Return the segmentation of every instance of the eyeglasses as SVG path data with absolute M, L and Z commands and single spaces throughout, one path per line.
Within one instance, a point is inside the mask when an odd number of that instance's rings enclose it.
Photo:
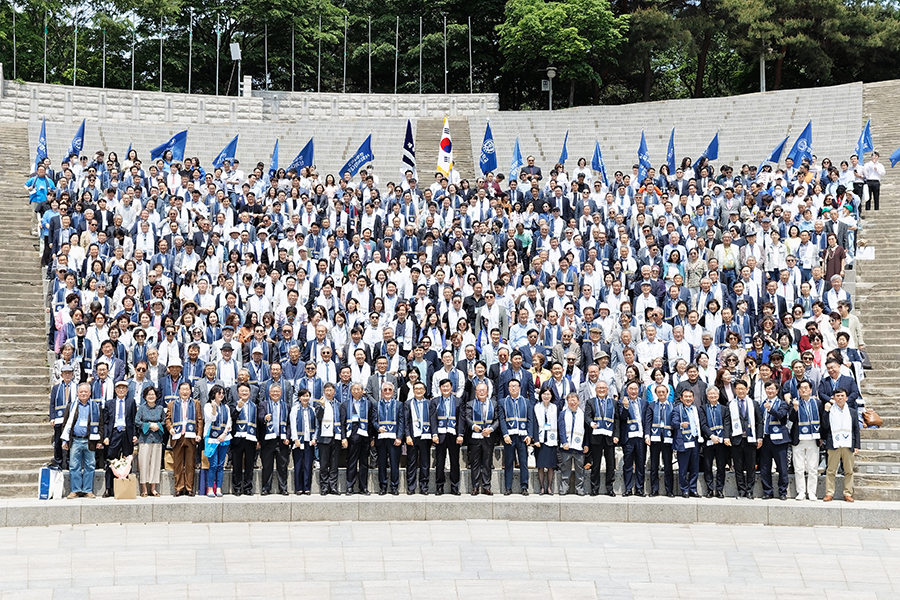
M 136 371 L 139 372 L 145 372 L 148 370 L 145 368 L 137 368 Z

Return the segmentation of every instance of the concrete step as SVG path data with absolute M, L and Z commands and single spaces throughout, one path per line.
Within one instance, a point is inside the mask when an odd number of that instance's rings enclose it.
M 3 468 L 3 461 L 12 460 L 21 460 L 22 462 L 47 461 L 52 457 L 52 452 L 48 454 L 50 447 L 50 436 L 45 444 L 37 445 L 13 446 L 14 445 L 0 446 L 0 468 Z
M 45 415 L 43 417 L 36 415 L 33 421 L 18 423 L 0 422 L 0 442 L 7 436 L 36 436 L 52 435 L 53 430 Z
M 862 444 L 864 449 L 860 450 L 857 456 L 857 461 L 861 462 L 900 463 L 900 450 L 878 449 L 865 449 L 865 444 Z
M 26 447 L 37 446 L 44 450 L 48 444 L 52 443 L 52 431 L 49 425 L 45 425 L 42 432 L 10 433 L 6 433 L 0 434 L 0 452 L 3 448 L 16 447 Z
M 21 424 L 46 423 L 48 419 L 48 415 L 47 406 L 49 406 L 49 401 L 46 406 L 41 409 L 34 409 L 25 411 L 21 410 L 9 410 L 11 409 L 0 410 L 0 424 Z
M 888 440 L 888 441 L 900 438 L 900 428 L 894 427 L 886 427 L 888 426 L 873 429 L 867 428 L 860 430 L 861 440 Z M 888 417 L 881 417 L 886 420 Z M 880 410 L 878 415 L 881 415 Z

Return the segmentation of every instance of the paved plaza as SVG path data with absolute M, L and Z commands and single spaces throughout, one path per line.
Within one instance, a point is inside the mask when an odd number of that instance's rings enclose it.
M 900 531 L 818 527 L 805 528 L 740 525 L 601 524 L 486 521 L 455 522 L 148 524 L 59 526 L 0 529 L 0 598 L 18 600 L 71 598 L 110 599 L 344 598 L 426 598 L 430 600 L 487 597 L 578 600 L 586 598 L 737 598 L 894 599 L 900 597 Z

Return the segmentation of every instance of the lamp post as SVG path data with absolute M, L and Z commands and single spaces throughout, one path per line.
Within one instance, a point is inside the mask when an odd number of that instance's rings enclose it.
M 552 103 L 553 93 L 552 82 L 556 75 L 557 71 L 556 67 L 550 66 L 546 69 L 549 82 L 549 110 L 552 111 L 553 107 Z

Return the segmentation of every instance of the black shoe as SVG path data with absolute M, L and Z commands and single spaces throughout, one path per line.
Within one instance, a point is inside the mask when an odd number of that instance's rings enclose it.
M 745 494 L 745 498 L 748 499 L 754 499 L 754 493 L 751 491 L 747 491 Z
M 606 494 L 607 496 L 612 497 L 616 497 L 616 494 L 614 490 L 608 490 Z
M 234 490 L 232 494 L 234 496 L 239 497 L 242 495 L 242 491 L 240 490 Z
M 399 490 L 395 488 L 396 489 L 391 490 L 391 494 L 395 496 L 398 496 L 399 494 Z
M 441 488 L 437 488 L 435 491 L 435 495 L 438 496 L 440 496 L 444 494 L 444 490 Z
M 261 495 L 262 496 L 268 496 L 270 493 L 270 491 L 268 490 L 262 490 Z
M 311 495 L 311 491 L 309 490 L 304 491 L 306 492 L 302 492 L 306 495 L 309 496 Z
M 492 491 L 489 489 L 485 489 L 483 487 L 481 491 L 482 495 L 491 496 L 493 496 L 494 495 Z
M 511 495 L 511 490 L 509 489 L 505 489 L 503 493 L 504 496 L 508 496 Z
M 783 494 L 779 495 L 779 500 L 784 501 L 788 500 L 787 499 L 787 495 L 786 494 Z
M 283 496 L 288 496 L 289 494 L 289 492 L 285 489 L 286 490 L 282 490 L 278 493 Z
M 682 493 L 682 497 L 686 499 L 690 497 L 688 493 Z
M 640 489 L 635 492 L 635 494 L 636 496 L 641 497 L 645 497 L 645 494 L 643 490 L 641 489 Z
M 387 489 L 385 488 L 381 488 L 379 491 L 379 495 L 382 496 L 386 495 L 387 493 Z
M 190 490 L 187 494 L 190 497 L 195 497 L 196 493 L 194 490 Z
M 633 491 L 631 490 L 626 490 L 623 494 L 624 497 L 628 497 L 633 495 Z
M 420 494 L 427 496 L 429 493 L 430 492 L 426 489 L 421 489 L 420 492 Z
M 651 497 L 655 497 L 659 496 L 659 492 L 657 491 L 650 491 L 652 492 L 648 495 Z
M 461 494 L 460 490 L 456 489 L 458 490 L 451 490 L 451 494 L 457 496 L 461 496 Z
M 295 495 L 297 495 L 299 496 L 304 494 L 304 492 L 299 490 L 297 490 L 296 492 L 295 490 Z
M 722 491 L 720 490 L 715 492 L 715 497 L 718 498 L 724 498 L 724 495 Z
M 701 497 L 698 493 L 694 492 L 690 492 L 689 495 L 690 497 L 695 498 L 699 498 Z
M 766 494 L 761 498 L 764 500 L 770 500 L 774 499 L 774 496 L 771 494 Z
M 470 493 L 473 496 L 477 496 L 479 493 L 479 489 L 477 488 L 473 488 Z
M 410 490 L 409 488 L 407 491 L 407 495 L 415 495 L 416 492 L 414 488 Z
M 706 498 L 713 498 L 715 493 L 714 491 L 710 490 L 709 489 L 706 495 Z
M 676 497 L 674 496 L 676 495 L 672 492 L 668 492 L 667 495 L 667 497 L 672 498 Z
M 108 498 L 113 497 L 114 494 L 111 491 L 107 490 L 102 494 L 103 499 L 104 498 Z
M 352 496 L 355 492 L 350 488 L 348 488 L 346 493 L 348 496 Z
M 523 496 L 527 496 L 529 495 L 529 491 L 527 489 L 523 489 L 521 492 L 522 497 Z
M 328 490 L 324 489 L 323 489 L 321 490 L 320 491 L 320 495 L 324 496 L 328 495 Z
M 590 496 L 593 497 L 597 496 L 599 495 L 599 491 L 592 490 L 590 493 Z
M 368 489 L 364 489 L 360 491 L 359 494 L 366 496 L 370 496 L 371 494 L 371 493 Z

